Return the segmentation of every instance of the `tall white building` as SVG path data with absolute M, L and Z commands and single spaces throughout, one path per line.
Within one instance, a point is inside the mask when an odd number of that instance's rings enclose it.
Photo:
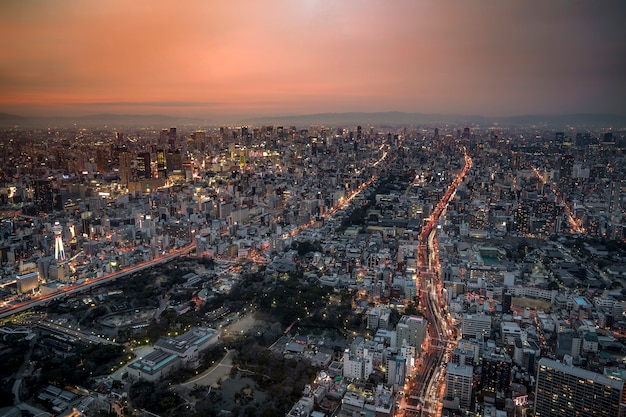
M 427 321 L 424 317 L 403 315 L 400 319 L 396 327 L 396 347 L 412 346 L 420 350 L 423 342 L 426 336 Z

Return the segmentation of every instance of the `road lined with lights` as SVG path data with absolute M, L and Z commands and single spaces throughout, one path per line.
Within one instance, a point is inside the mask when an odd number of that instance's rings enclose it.
M 463 147 L 465 164 L 429 217 L 429 221 L 422 229 L 418 238 L 417 270 L 419 275 L 422 279 L 420 292 L 422 308 L 425 317 L 428 322 L 427 331 L 427 338 L 423 349 L 422 362 L 411 383 L 407 404 L 402 411 L 405 416 L 439 416 L 441 411 L 443 392 L 444 387 L 442 382 L 445 375 L 445 369 L 442 365 L 448 360 L 451 349 L 455 341 L 456 335 L 449 320 L 447 313 L 442 312 L 441 285 L 439 270 L 438 245 L 436 237 L 436 227 L 450 200 L 472 165 L 472 160 Z
M 582 223 L 582 220 L 577 217 L 570 207 L 568 203 L 555 186 L 551 185 L 551 190 L 555 195 L 561 204 L 563 204 L 565 213 L 569 224 L 571 229 L 574 233 L 578 233 L 585 234 L 585 229 Z M 532 166 L 532 169 L 536 176 L 543 185 L 548 184 L 544 177 L 541 173 L 536 167 Z
M 145 261 L 122 270 L 100 277 L 87 280 L 79 284 L 71 285 L 61 288 L 57 291 L 28 300 L 23 301 L 11 306 L 5 307 L 0 309 L 0 319 L 16 313 L 22 312 L 34 307 L 43 305 L 57 299 L 63 298 L 112 281 L 122 277 L 172 261 L 182 255 L 195 250 L 196 246 L 195 240 L 192 243 L 151 260 Z

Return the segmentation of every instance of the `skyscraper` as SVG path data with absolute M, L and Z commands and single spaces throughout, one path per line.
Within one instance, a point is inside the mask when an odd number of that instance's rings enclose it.
M 157 168 L 158 178 L 165 178 L 167 177 L 167 173 L 166 156 L 164 149 L 157 149 L 156 152 L 156 156 Z
M 151 168 L 151 156 L 149 152 L 144 152 L 137 154 L 136 160 L 137 170 L 137 179 L 140 180 L 145 179 L 149 179 L 152 177 Z
M 43 179 L 34 181 L 34 196 L 33 200 L 35 208 L 38 212 L 45 212 L 47 213 L 52 211 L 54 207 L 54 198 L 52 189 L 52 185 L 50 181 L 46 179 Z
M 527 205 L 520 203 L 514 213 L 514 230 L 518 231 L 522 233 L 530 233 L 530 209 Z
M 567 154 L 561 156 L 559 171 L 559 185 L 564 192 L 568 192 L 571 191 L 574 160 L 573 155 Z
M 597 416 L 616 417 L 626 415 L 626 396 L 624 390 L 624 381 L 593 372 L 568 364 L 545 358 L 541 358 L 538 364 L 536 383 L 534 416 L 539 417 L 592 417 Z
M 169 130 L 168 135 L 168 140 L 171 151 L 177 149 L 177 128 L 172 126 Z
M 117 148 L 118 157 L 119 161 L 119 170 L 120 182 L 126 186 L 131 180 L 131 156 L 129 151 L 125 145 L 121 147 Z

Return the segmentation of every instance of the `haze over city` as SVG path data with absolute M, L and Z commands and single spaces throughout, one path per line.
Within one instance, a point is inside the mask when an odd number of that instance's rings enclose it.
M 191 1 L 181 2 L 149 1 L 3 1 L 0 6 L 0 112 L 28 116 L 75 116 L 98 113 L 161 114 L 180 116 L 273 115 L 360 111 L 391 111 L 494 116 L 529 114 L 602 113 L 623 114 L 626 107 L 626 44 L 626 31 L 621 21 L 626 12 L 624 2 L 535 1 L 513 2 L 474 1 L 468 2 L 353 1 Z

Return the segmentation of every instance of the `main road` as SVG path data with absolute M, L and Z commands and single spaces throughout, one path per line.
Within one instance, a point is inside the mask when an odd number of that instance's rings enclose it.
M 58 290 L 58 291 L 31 299 L 6 307 L 0 309 L 0 319 L 16 313 L 24 311 L 37 306 L 43 305 L 57 299 L 63 298 L 115 280 L 122 277 L 169 262 L 182 255 L 195 250 L 196 246 L 195 240 L 190 244 L 153 259 L 136 264 L 122 270 L 96 278 L 87 280 L 79 284 L 73 285 L 69 285 Z
M 428 336 L 423 351 L 423 364 L 420 368 L 421 372 L 415 374 L 409 394 L 409 405 L 405 410 L 405 416 L 440 416 L 443 386 L 442 382 L 445 375 L 445 363 L 451 347 L 455 341 L 455 333 L 452 329 L 447 314 L 442 311 L 443 305 L 441 298 L 442 285 L 440 279 L 439 269 L 438 248 L 436 237 L 436 227 L 450 200 L 472 165 L 472 159 L 463 148 L 465 165 L 447 189 L 443 197 L 436 206 L 427 223 L 422 229 L 418 238 L 418 271 L 421 278 L 420 289 L 422 310 L 428 322 L 427 332 Z

